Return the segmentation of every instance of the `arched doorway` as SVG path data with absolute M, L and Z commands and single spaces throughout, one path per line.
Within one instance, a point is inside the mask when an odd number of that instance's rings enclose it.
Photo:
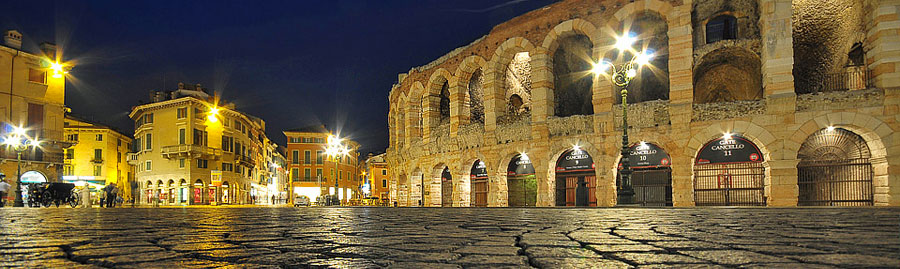
M 646 142 L 634 143 L 630 148 L 629 164 L 633 171 L 631 175 L 632 186 L 635 193 L 634 202 L 643 206 L 673 206 L 672 193 L 672 183 L 670 158 L 665 150 L 654 144 Z M 617 174 L 617 185 L 621 191 L 620 174 Z M 620 160 L 618 169 L 621 171 L 622 165 Z
M 185 179 L 181 179 L 179 185 L 179 203 L 182 204 L 188 204 L 189 191 L 188 188 L 189 188 L 188 183 Z
M 470 173 L 470 191 L 471 207 L 487 207 L 487 198 L 489 189 L 488 178 L 488 174 L 486 170 L 486 164 L 480 160 L 476 160 L 473 164 Z
M 527 154 L 518 154 L 508 163 L 507 174 L 508 202 L 509 207 L 532 207 L 536 205 L 537 195 L 537 183 L 535 175 L 535 170 Z
M 862 137 L 846 129 L 830 127 L 819 131 L 811 135 L 801 146 L 798 153 L 798 184 L 799 190 L 798 205 L 803 206 L 870 206 L 874 204 L 873 183 L 874 172 L 870 161 L 871 155 L 869 148 Z
M 452 192 L 453 194 L 452 177 L 449 168 L 445 166 L 441 174 L 441 207 L 452 207 Z
M 157 197 L 154 198 L 156 198 L 158 203 L 163 203 L 167 201 L 166 196 L 167 192 L 165 190 L 165 186 L 163 181 L 159 179 L 156 185 L 156 191 Z
M 203 196 L 204 185 L 203 181 L 201 179 L 197 179 L 194 184 L 193 195 L 193 203 L 196 204 L 203 204 L 205 203 L 203 199 L 204 195 Z
M 408 178 L 406 174 L 401 174 L 398 179 L 397 201 L 399 206 L 409 206 L 409 185 Z
M 575 146 L 575 148 L 567 150 L 559 157 L 556 163 L 556 206 L 597 206 L 596 191 L 596 179 L 595 166 L 591 156 L 585 151 Z
M 700 150 L 696 157 L 693 169 L 694 173 L 694 197 L 696 206 L 766 206 L 764 190 L 765 169 L 763 155 L 757 146 L 749 140 L 739 135 L 726 134 L 705 144 Z
M 224 181 L 222 184 L 221 193 L 221 203 L 225 204 L 230 203 L 231 196 L 230 190 L 230 186 L 228 181 Z
M 145 183 L 146 189 L 145 188 L 146 196 L 146 203 L 151 204 L 153 203 L 153 199 L 155 198 L 154 193 L 154 187 L 152 181 L 148 181 Z
M 170 204 L 175 204 L 176 200 L 176 195 L 175 184 L 174 180 L 170 179 L 168 182 L 168 196 L 167 203 Z

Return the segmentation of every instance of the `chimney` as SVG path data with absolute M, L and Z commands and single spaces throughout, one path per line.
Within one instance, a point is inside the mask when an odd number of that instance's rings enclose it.
M 198 91 L 203 92 L 205 93 L 206 91 L 199 82 L 195 86 L 195 90 Z
M 22 34 L 15 30 L 8 30 L 4 36 L 4 43 L 8 46 L 12 48 L 20 50 L 22 45 Z
M 40 49 L 43 53 L 44 55 L 50 59 L 57 60 L 57 47 L 54 43 L 44 42 L 40 44 Z

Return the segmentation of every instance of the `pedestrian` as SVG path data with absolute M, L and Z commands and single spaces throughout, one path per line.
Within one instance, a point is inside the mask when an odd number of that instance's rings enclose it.
M 7 199 L 6 197 L 10 186 L 7 182 L 6 184 L 5 176 L 1 172 L 0 175 L 0 207 L 3 207 Z
M 107 189 L 110 187 L 108 185 L 98 191 L 99 201 L 99 205 L 101 208 L 104 207 L 106 200 L 107 193 Z
M 115 207 L 116 199 L 117 199 L 118 189 L 115 183 L 113 183 L 108 186 L 108 191 L 106 199 L 107 199 L 107 208 L 110 208 Z
M 131 197 L 132 207 L 135 207 L 136 203 L 139 201 L 139 197 L 140 193 L 138 189 L 139 189 L 139 186 L 137 182 L 132 180 L 130 183 L 131 185 L 131 191 L 132 199 Z
M 85 185 L 81 190 L 82 207 L 85 208 L 91 208 L 92 206 L 91 200 L 90 187 L 89 185 Z

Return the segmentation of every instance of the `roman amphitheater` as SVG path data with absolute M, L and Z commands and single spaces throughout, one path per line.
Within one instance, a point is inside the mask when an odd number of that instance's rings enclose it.
M 399 75 L 389 94 L 390 144 L 386 156 L 391 172 L 391 199 L 400 206 L 504 207 L 509 206 L 616 206 L 619 188 L 619 162 L 622 150 L 623 116 L 621 88 L 612 84 L 608 76 L 589 72 L 603 59 L 619 64 L 639 50 L 654 55 L 649 64 L 640 69 L 628 87 L 627 108 L 630 161 L 636 204 L 646 206 L 900 206 L 900 124 L 900 0 L 640 0 L 605 1 L 564 0 L 501 23 L 484 36 L 431 62 Z M 634 51 L 616 49 L 613 45 L 623 33 L 634 33 Z

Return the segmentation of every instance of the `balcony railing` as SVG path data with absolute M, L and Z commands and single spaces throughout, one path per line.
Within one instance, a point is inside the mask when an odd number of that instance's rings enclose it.
M 138 153 L 130 152 L 131 153 L 127 153 L 126 157 L 127 159 L 127 163 L 131 165 L 138 165 Z
M 96 163 L 98 164 L 103 163 L 103 159 L 99 158 L 95 158 L 91 159 L 91 162 Z
M 243 155 L 238 158 L 237 156 L 235 157 L 239 163 L 239 164 L 244 165 L 248 167 L 252 167 L 254 166 L 254 162 L 253 161 L 249 156 Z
M 221 157 L 222 153 L 221 149 L 212 148 L 204 146 L 198 145 L 194 145 L 183 144 L 177 145 L 165 146 L 161 148 L 161 153 L 164 158 L 172 159 L 185 158 L 212 158 L 217 159 Z
M 871 79 L 871 72 L 863 66 L 857 67 L 847 67 L 842 72 L 826 74 L 825 77 L 822 91 L 836 91 L 859 90 L 868 88 L 872 86 Z

